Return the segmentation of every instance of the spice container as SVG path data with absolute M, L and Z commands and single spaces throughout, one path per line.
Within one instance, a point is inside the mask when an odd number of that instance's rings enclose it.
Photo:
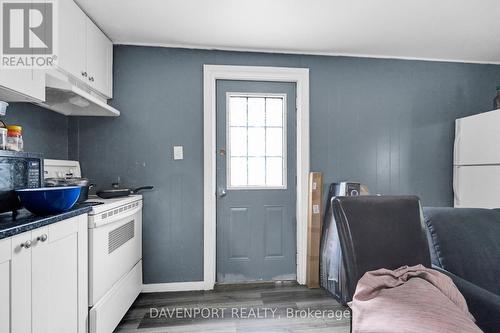
M 17 151 L 23 151 L 22 126 L 13 125 L 9 125 L 11 126 L 7 126 L 7 148 L 8 150 Z
M 6 149 L 7 141 L 7 129 L 5 128 L 0 128 L 0 150 L 4 150 Z

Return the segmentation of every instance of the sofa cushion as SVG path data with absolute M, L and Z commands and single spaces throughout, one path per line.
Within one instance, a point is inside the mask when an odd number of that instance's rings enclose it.
M 426 207 L 424 211 L 425 222 L 428 229 L 428 234 L 432 263 L 493 293 L 500 295 L 500 212 L 494 210 L 471 208 L 432 208 Z

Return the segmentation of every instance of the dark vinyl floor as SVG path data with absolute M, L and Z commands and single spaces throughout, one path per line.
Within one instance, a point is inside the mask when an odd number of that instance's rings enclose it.
M 192 332 L 253 333 L 261 332 L 278 333 L 297 333 L 301 332 L 322 333 L 348 333 L 350 329 L 350 311 L 338 303 L 322 289 L 311 289 L 291 283 L 265 283 L 249 285 L 225 285 L 219 286 L 213 291 L 176 292 L 166 293 L 146 293 L 140 295 L 114 332 L 142 332 L 146 333 L 159 332 L 179 332 L 188 333 Z

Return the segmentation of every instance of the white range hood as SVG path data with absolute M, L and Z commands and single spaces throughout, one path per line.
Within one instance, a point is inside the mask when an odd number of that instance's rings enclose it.
M 121 112 L 107 104 L 106 100 L 79 86 L 66 76 L 58 72 L 54 71 L 46 74 L 46 97 L 45 102 L 36 103 L 43 107 L 68 116 L 97 116 L 118 117 Z

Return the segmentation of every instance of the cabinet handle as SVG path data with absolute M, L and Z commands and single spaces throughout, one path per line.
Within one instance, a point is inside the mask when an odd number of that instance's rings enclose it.
M 23 248 L 23 247 L 27 249 L 29 249 L 30 248 L 32 244 L 31 240 L 29 240 L 25 242 L 19 245 L 21 246 L 19 247 Z
M 88 72 L 82 71 L 81 74 L 83 77 L 87 77 L 88 74 L 86 73 Z
M 89 81 L 94 82 L 94 77 L 90 77 L 89 80 Z
M 37 237 L 37 241 L 45 242 L 47 240 L 48 236 L 45 234 L 42 235 Z

